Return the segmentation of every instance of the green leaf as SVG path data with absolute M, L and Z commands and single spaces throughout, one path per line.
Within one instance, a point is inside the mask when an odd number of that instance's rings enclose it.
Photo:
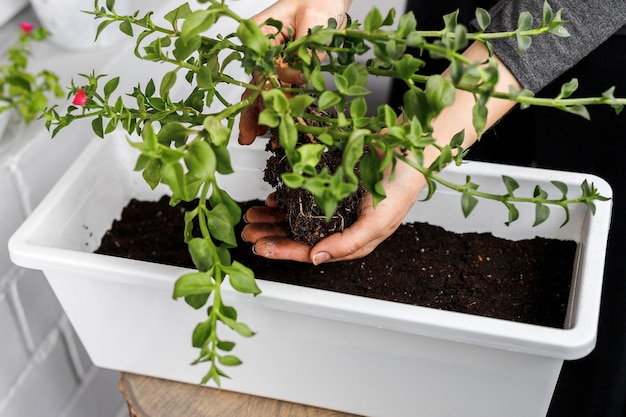
M 214 178 L 217 164 L 216 157 L 212 147 L 207 143 L 203 141 L 198 141 L 192 143 L 189 147 L 184 159 L 190 174 L 194 177 L 205 182 L 210 181 Z
M 402 79 L 407 80 L 421 68 L 425 62 L 409 54 L 405 54 L 402 58 L 395 63 L 395 68 L 397 73 Z
M 542 26 L 545 27 L 549 26 L 553 19 L 553 13 L 552 9 L 547 0 L 545 0 L 544 3 L 543 7 L 542 22 Z
M 398 60 L 403 55 L 406 50 L 406 46 L 401 42 L 397 42 L 394 40 L 388 40 L 385 45 L 385 50 L 387 57 L 392 60 Z
M 566 83 L 561 86 L 560 94 L 559 94 L 558 98 L 568 98 L 577 90 L 579 85 L 577 80 L 578 79 L 574 78 L 573 79 Z
M 172 70 L 164 75 L 161 84 L 160 89 L 160 93 L 161 97 L 165 98 L 169 96 L 169 91 L 172 89 L 176 82 L 177 76 L 176 70 Z
M 512 204 L 506 202 L 504 203 L 508 210 L 508 221 L 504 223 L 508 226 L 509 226 L 515 221 L 519 219 L 519 212 L 517 208 Z
M 260 294 L 261 291 L 256 282 L 253 271 L 249 268 L 238 262 L 234 261 L 230 267 L 223 266 L 223 270 L 228 274 L 231 286 L 238 292 L 256 295 Z
M 536 185 L 534 190 L 533 191 L 533 197 L 539 199 L 547 199 L 548 195 L 546 191 L 542 189 L 540 185 Z
M 550 182 L 562 193 L 562 198 L 565 199 L 566 199 L 568 192 L 568 185 L 560 181 L 558 181 L 554 180 Z
M 383 18 L 381 12 L 375 5 L 368 13 L 365 18 L 364 23 L 364 29 L 369 32 L 373 32 L 380 28 L 383 24 Z
M 348 91 L 351 85 L 348 79 L 342 74 L 337 73 L 333 75 L 333 76 L 338 92 L 345 95 L 348 95 Z
M 106 20 L 99 23 L 99 24 L 96 31 L 95 40 L 97 40 L 103 31 L 111 24 L 115 22 L 114 20 Z
M 533 18 L 532 16 L 529 12 L 525 11 L 520 14 L 520 15 L 518 19 L 518 25 L 517 30 L 520 31 L 526 31 L 531 30 L 533 22 Z
M 224 356 L 220 356 L 218 359 L 219 363 L 225 366 L 236 366 L 242 364 L 242 361 L 237 357 L 233 355 L 228 355 Z
M 467 29 L 462 25 L 458 25 L 455 29 L 454 34 L 455 32 L 453 49 L 457 51 L 463 49 L 467 46 L 468 42 L 467 35 Z
M 465 217 L 468 217 L 478 203 L 479 200 L 476 197 L 466 190 L 462 194 L 461 203 L 462 207 L 462 211 Z
M 248 326 L 243 323 L 237 322 L 234 320 L 227 317 L 221 317 L 222 322 L 235 331 L 239 334 L 245 337 L 250 337 L 254 335 Z
M 151 79 L 150 79 L 147 84 L 144 93 L 146 95 L 144 96 L 149 98 L 153 96 L 156 90 L 155 84 L 153 80 Z
M 217 344 L 218 349 L 228 352 L 232 351 L 235 346 L 235 344 L 234 342 L 226 341 L 219 341 Z
M 186 190 L 186 186 L 187 184 L 183 169 L 183 168 L 179 162 L 173 162 L 162 165 L 161 172 L 162 182 L 168 185 L 174 194 L 173 196 L 181 199 L 187 201 L 189 200 Z
M 207 344 L 210 337 L 214 329 L 213 323 L 209 320 L 207 320 L 198 324 L 195 328 L 192 335 L 192 346 L 196 348 L 201 348 Z
M 207 302 L 210 296 L 210 294 L 199 294 L 197 295 L 189 295 L 184 297 L 185 302 L 190 306 L 195 309 L 197 310 L 203 307 Z
M 326 45 L 330 43 L 333 39 L 333 32 L 321 27 L 316 28 L 312 29 L 311 33 L 309 36 L 309 41 L 314 44 L 322 45 Z M 306 55 L 308 55 L 308 51 L 305 49 L 300 49 L 298 53 L 302 53 L 306 51 Z
M 186 142 L 189 133 L 186 127 L 181 124 L 182 123 L 174 122 L 165 124 L 159 131 L 157 135 L 159 143 L 169 147 L 172 142 L 174 142 L 176 146 L 182 146 Z
M 288 188 L 295 189 L 301 188 L 304 182 L 304 177 L 300 175 L 291 173 L 286 173 L 281 175 L 281 179 L 283 182 Z
M 433 116 L 438 115 L 444 108 L 453 104 L 455 99 L 456 90 L 451 81 L 445 79 L 439 75 L 430 76 L 427 82 L 425 91 L 428 104 L 430 105 Z
M 417 48 L 421 47 L 425 42 L 425 41 L 424 37 L 417 31 L 416 31 L 409 33 L 406 38 L 406 42 L 407 46 Z
M 298 132 L 295 126 L 294 122 L 292 118 L 287 118 L 282 120 L 278 128 L 279 132 L 279 142 L 281 146 L 285 149 L 289 158 L 291 158 L 293 151 L 296 147 L 298 136 Z
M 104 134 L 103 119 L 100 115 L 99 117 L 94 118 L 91 123 L 92 129 L 95 134 L 100 138 L 104 138 Z
M 491 18 L 488 12 L 484 9 L 480 7 L 476 9 L 475 14 L 476 21 L 478 24 L 481 31 L 483 31 L 489 26 L 491 22 Z
M 190 295 L 209 294 L 215 289 L 215 285 L 209 272 L 192 272 L 183 275 L 176 280 L 174 287 L 174 291 L 173 298 L 178 298 Z
M 239 205 L 225 190 L 215 187 L 211 196 L 209 200 L 211 205 L 215 207 L 221 204 L 225 206 L 228 210 L 230 224 L 234 225 L 240 222 L 241 216 L 241 208 Z M 228 264 L 229 262 L 223 262 Z
M 133 30 L 132 26 L 130 22 L 126 20 L 125 20 L 121 22 L 119 26 L 119 30 L 123 33 L 131 37 L 133 37 Z
M 325 90 L 320 96 L 318 100 L 318 105 L 321 110 L 325 110 L 340 103 L 342 99 L 338 94 L 330 90 Z
M 218 204 L 212 209 L 207 211 L 206 221 L 210 232 L 213 237 L 233 247 L 237 245 L 236 239 L 229 209 L 225 204 Z
M 324 145 L 316 144 L 305 144 L 297 147 L 297 153 L 299 160 L 298 162 L 307 165 L 315 167 L 320 161 L 321 156 L 324 151 L 326 147 Z
M 105 85 L 103 90 L 106 97 L 110 96 L 116 89 L 118 87 L 120 78 L 119 77 L 115 77 L 108 81 Z
M 160 160 L 150 158 L 148 163 L 146 167 L 142 170 L 142 176 L 147 184 L 149 185 L 153 191 L 160 182 L 161 178 L 161 169 L 162 165 Z
M 193 12 L 186 17 L 181 28 L 180 38 L 186 43 L 199 34 L 208 30 L 216 21 L 215 11 L 211 9 L 204 10 L 198 10 Z
M 208 239 L 202 238 L 193 238 L 188 243 L 188 250 L 195 266 L 201 272 L 206 272 L 213 268 L 215 261 L 212 242 Z
M 411 10 L 405 14 L 401 16 L 398 25 L 397 34 L 399 38 L 404 38 L 412 32 L 416 30 L 417 21 L 413 12 Z
M 189 3 L 185 2 L 175 9 L 169 12 L 164 16 L 165 20 L 174 25 L 175 21 L 182 19 L 184 19 L 189 16 L 192 12 Z
M 312 71 L 308 79 L 312 84 L 316 91 L 325 91 L 326 89 L 326 82 L 325 78 L 320 69 L 316 67 Z
M 273 109 L 276 113 L 283 115 L 288 113 L 290 109 L 289 99 L 284 95 L 286 94 L 278 89 L 273 89 L 262 92 L 264 102 L 267 108 Z
M 198 87 L 203 88 L 210 89 L 215 88 L 215 84 L 213 79 L 213 75 L 214 71 L 210 68 L 204 66 L 199 69 L 196 80 L 197 80 Z
M 260 56 L 264 56 L 266 51 L 270 49 L 271 45 L 269 40 L 261 31 L 257 24 L 251 20 L 243 20 L 239 25 L 236 32 L 238 37 L 244 45 L 254 51 Z
M 562 107 L 563 110 L 569 113 L 577 115 L 587 120 L 590 120 L 590 115 L 586 107 L 582 105 L 572 105 L 574 106 L 570 106 Z
M 291 111 L 291 115 L 294 117 L 302 115 L 306 110 L 315 100 L 314 98 L 308 95 L 296 95 L 289 100 L 289 103 Z
M 364 138 L 369 132 L 369 130 L 363 129 L 358 129 L 351 133 L 343 153 L 343 159 L 342 164 L 346 177 L 355 177 L 354 169 L 363 154 Z
M 272 109 L 265 108 L 259 115 L 258 120 L 258 124 L 261 125 L 267 126 L 272 128 L 277 127 L 280 122 L 280 117 Z
M 512 197 L 513 197 L 514 193 L 514 191 L 518 189 L 519 188 L 519 184 L 514 178 L 504 175 L 503 174 L 502 179 L 507 191 L 507 194 Z
M 473 107 L 472 112 L 472 120 L 474 128 L 477 133 L 479 140 L 486 127 L 488 115 L 488 110 L 486 106 L 482 101 L 483 100 L 478 100 Z
M 516 32 L 517 48 L 518 54 L 523 54 L 531 45 L 532 41 L 532 37 L 527 35 L 522 35 L 518 32 Z
M 453 32 L 456 27 L 458 23 L 458 19 L 459 11 L 458 9 L 456 10 L 443 16 L 444 26 L 444 31 L 449 32 Z
M 207 116 L 203 122 L 203 127 L 208 133 L 214 145 L 221 147 L 226 146 L 228 143 L 230 138 L 231 130 L 229 127 L 223 125 L 218 117 L 214 116 Z
M 367 103 L 364 97 L 358 97 L 350 103 L 350 114 L 351 118 L 356 119 L 362 118 L 366 116 L 367 110 Z
M 398 120 L 397 122 L 398 117 L 392 107 L 386 104 L 385 104 L 378 107 L 379 116 L 379 120 L 383 122 L 385 127 L 392 127 L 398 125 Z
M 550 207 L 540 202 L 537 202 L 535 206 L 535 220 L 533 224 L 533 227 L 537 226 L 547 220 L 550 214 Z
M 229 151 L 227 146 L 219 146 L 212 144 L 213 150 L 216 156 L 217 162 L 216 169 L 219 173 L 224 175 L 233 173 L 234 171 L 231 163 L 231 159 Z
M 393 8 L 389 10 L 386 16 L 383 21 L 382 25 L 384 26 L 388 26 L 394 23 L 396 12 L 394 8 Z
M 344 75 L 347 81 L 349 86 L 365 86 L 368 81 L 368 71 L 366 67 L 359 62 L 350 64 L 343 72 L 343 76 Z
M 374 207 L 387 196 L 386 195 L 383 185 L 384 176 L 379 168 L 381 162 L 375 152 L 367 152 L 360 161 L 360 166 L 361 180 L 363 185 L 373 198 Z

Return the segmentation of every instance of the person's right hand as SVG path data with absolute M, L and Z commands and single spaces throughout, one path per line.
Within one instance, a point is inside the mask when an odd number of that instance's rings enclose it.
M 275 35 L 272 41 L 276 44 L 286 43 L 290 38 L 290 31 L 294 40 L 307 34 L 309 29 L 318 26 L 326 26 L 330 17 L 337 21 L 338 27 L 343 27 L 347 22 L 347 10 L 352 0 L 317 0 L 313 3 L 309 0 L 278 0 L 277 2 L 251 18 L 259 25 L 271 18 L 282 22 L 283 26 L 281 31 L 277 32 L 275 27 L 265 25 L 261 29 L 263 33 Z M 263 104 L 260 96 L 252 106 L 242 112 L 239 124 L 239 135 L 238 140 L 240 144 L 249 145 L 258 137 L 266 133 L 267 127 L 258 125 L 258 117 L 263 108 Z M 305 84 L 306 80 L 301 72 L 285 66 L 276 66 L 280 82 L 286 85 L 297 84 Z M 251 90 L 246 90 L 242 98 L 245 99 L 251 95 Z M 262 80 L 253 80 L 254 85 Z

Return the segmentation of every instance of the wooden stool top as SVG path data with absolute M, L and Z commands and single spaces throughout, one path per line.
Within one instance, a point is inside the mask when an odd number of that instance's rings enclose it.
M 358 417 L 354 415 L 277 400 L 243 394 L 207 387 L 171 381 L 128 373 L 121 373 L 119 388 L 125 398 L 128 405 L 131 417 L 286 417 Z

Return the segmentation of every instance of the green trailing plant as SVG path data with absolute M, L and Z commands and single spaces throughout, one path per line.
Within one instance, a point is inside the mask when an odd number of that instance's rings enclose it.
M 529 13 L 522 13 L 517 30 L 501 33 L 484 33 L 491 19 L 483 8 L 475 11 L 480 30 L 473 33 L 457 22 L 456 12 L 444 17 L 441 31 L 420 31 L 411 12 L 397 18 L 393 9 L 386 16 L 374 7 L 361 24 L 353 21 L 341 29 L 332 19 L 326 27 L 313 27 L 308 35 L 281 45 L 273 45 L 254 22 L 235 14 L 223 1 L 205 0 L 206 7 L 193 11 L 186 2 L 163 16 L 165 24 L 156 24 L 151 13 L 125 16 L 116 14 L 113 0 L 102 5 L 96 0 L 93 15 L 102 21 L 98 32 L 113 24 L 137 41 L 134 53 L 138 59 L 169 64 L 171 69 L 159 80 L 148 79 L 125 96 L 116 93 L 120 80 L 87 73 L 70 91 L 75 103 L 62 113 L 55 106 L 45 111 L 46 125 L 54 134 L 77 119 L 91 119 L 94 132 L 101 138 L 120 127 L 139 139 L 128 143 L 140 152 L 136 167 L 152 188 L 163 182 L 172 190 L 171 204 L 200 198 L 196 208 L 186 214 L 184 235 L 197 270 L 179 277 L 172 293 L 197 309 L 208 306 L 207 316 L 193 331 L 192 344 L 201 352 L 195 363 L 208 362 L 209 369 L 202 383 L 212 380 L 219 386 L 225 367 L 242 363 L 232 352 L 235 344 L 218 334 L 219 322 L 246 338 L 254 332 L 240 320 L 234 307 L 227 305 L 220 288 L 227 279 L 235 290 L 256 295 L 260 293 L 251 270 L 230 257 L 229 251 L 236 243 L 234 228 L 242 216 L 238 205 L 220 185 L 217 174 L 233 174 L 228 147 L 236 117 L 261 96 L 265 105 L 258 122 L 275 129 L 292 170 L 281 178 L 290 187 L 307 189 L 330 217 L 338 202 L 355 192 L 361 181 L 376 203 L 384 199 L 383 170 L 403 160 L 426 176 L 429 199 L 438 187 L 449 187 L 461 193 L 462 209 L 465 216 L 475 209 L 480 198 L 499 200 L 508 211 L 510 223 L 518 219 L 517 203 L 535 204 L 537 225 L 550 216 L 550 206 L 567 210 L 572 204 L 585 204 L 593 211 L 595 202 L 605 200 L 591 183 L 584 182 L 576 196 L 571 196 L 565 184 L 554 182 L 561 195 L 550 196 L 538 186 L 532 195 L 517 195 L 518 184 L 513 178 L 503 177 L 505 194 L 486 194 L 469 177 L 465 183 L 454 184 L 438 175 L 447 164 L 460 164 L 467 151 L 460 146 L 465 132 L 458 132 L 445 147 L 436 144 L 430 121 L 454 101 L 455 88 L 474 93 L 473 124 L 479 136 L 486 127 L 486 101 L 493 97 L 513 100 L 521 106 L 551 106 L 588 118 L 585 106 L 599 104 L 612 105 L 619 113 L 626 100 L 614 98 L 612 89 L 592 98 L 570 98 L 577 86 L 575 80 L 565 85 L 558 97 L 538 98 L 529 91 L 494 92 L 498 67 L 494 58 L 485 63 L 468 61 L 461 53 L 471 40 L 488 44 L 494 38 L 515 37 L 521 53 L 530 46 L 534 36 L 568 36 L 560 11 L 554 12 L 547 1 L 538 25 Z M 402 79 L 408 86 L 401 115 L 386 104 L 372 112 L 367 109 L 367 80 L 370 75 Z M 407 53 L 409 47 L 419 48 L 450 63 L 451 77 L 422 75 L 423 61 Z M 285 87 L 280 84 L 276 70 L 277 63 L 288 65 L 303 72 L 308 82 L 304 85 Z M 330 148 L 342 151 L 341 168 L 334 173 L 317 169 L 321 154 Z M 241 100 L 231 102 L 219 91 L 224 86 L 249 90 Z M 223 19 L 231 22 L 235 30 L 210 37 L 206 32 Z M 437 146 L 441 154 L 429 167 L 422 163 L 425 148 Z M 233 67 L 244 67 L 246 74 L 256 74 L 252 82 L 228 75 Z M 311 134 L 317 141 L 297 146 L 298 133 Z M 319 109 L 337 108 L 337 113 L 310 112 L 314 102 Z M 362 63 L 357 58 L 372 50 L 374 57 Z M 282 23 L 270 19 L 266 23 L 280 29 Z M 193 224 L 199 225 L 200 235 L 192 234 Z M 355 166 L 360 167 L 361 179 L 355 175 Z M 310 124 L 300 120 L 324 122 Z M 378 151 L 364 153 L 366 148 Z
M 32 23 L 22 22 L 20 26 L 20 36 L 7 51 L 5 57 L 0 64 L 0 113 L 13 109 L 17 110 L 22 120 L 28 123 L 39 117 L 41 113 L 48 105 L 49 96 L 63 97 L 65 93 L 59 83 L 58 76 L 49 70 L 43 70 L 35 73 L 29 69 L 28 64 L 29 58 L 32 52 L 32 43 L 42 41 L 49 35 L 43 27 L 35 27 Z

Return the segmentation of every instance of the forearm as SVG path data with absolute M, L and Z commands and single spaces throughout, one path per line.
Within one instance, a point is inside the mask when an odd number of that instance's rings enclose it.
M 469 147 L 478 139 L 472 121 L 472 109 L 475 103 L 474 94 L 461 90 L 457 90 L 454 104 L 444 109 L 432 123 L 433 127 L 433 135 L 436 139 L 438 145 L 444 146 L 448 144 L 451 138 L 461 130 L 465 130 L 465 137 L 462 147 L 465 149 Z M 488 115 L 486 129 L 491 127 L 515 106 L 514 101 L 492 98 L 487 103 Z M 521 87 L 516 78 L 500 60 L 498 66 L 498 81 L 495 91 L 508 92 L 511 86 L 520 91 Z M 488 57 L 488 51 L 482 43 L 476 42 L 467 49 L 464 55 L 475 62 L 484 62 Z M 434 146 L 427 153 L 425 162 L 430 163 L 438 156 L 438 152 Z

